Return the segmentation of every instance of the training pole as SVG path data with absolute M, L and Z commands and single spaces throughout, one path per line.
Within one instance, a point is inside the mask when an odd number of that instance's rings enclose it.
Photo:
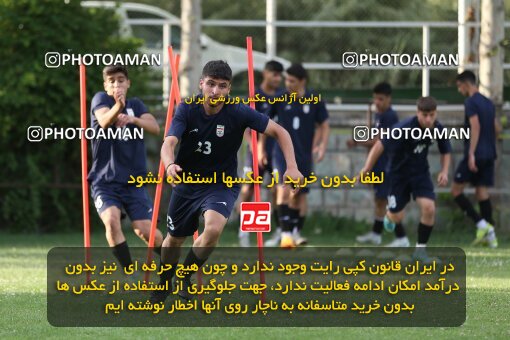
M 246 37 L 247 47 L 248 71 L 249 97 L 253 99 L 255 96 L 254 73 L 253 60 L 252 41 L 252 37 Z M 251 138 L 252 154 L 254 178 L 257 178 L 259 175 L 258 156 L 257 141 L 257 131 L 251 129 Z M 259 262 L 262 264 L 264 262 L 263 251 L 263 232 L 257 232 L 257 242 Z M 255 202 L 260 202 L 260 187 L 258 183 L 254 183 L 254 190 Z M 265 283 L 265 276 L 263 271 L 260 271 L 260 283 L 263 284 Z M 261 301 L 264 302 L 265 300 L 265 290 L 263 290 L 261 296 Z M 250 101 L 250 107 L 255 110 L 255 103 L 252 101 Z
M 164 165 L 161 159 L 159 163 L 158 178 L 162 179 L 157 185 L 155 195 L 152 219 L 149 239 L 148 244 L 147 262 L 148 266 L 152 261 L 155 238 L 157 227 L 163 183 L 165 181 L 166 177 Z M 173 51 L 170 45 L 168 49 L 169 59 L 169 65 L 172 75 L 172 80 L 168 104 L 163 140 L 164 140 L 171 123 L 176 100 L 176 94 L 178 90 L 178 75 L 173 72 L 172 65 L 175 63 L 177 71 L 181 56 L 177 55 L 174 63 Z M 145 272 L 145 281 L 147 283 L 151 272 Z
M 87 138 L 81 138 L 81 161 L 82 183 L 82 199 L 84 235 L 85 263 L 88 264 L 90 260 L 90 226 L 89 203 L 89 196 L 88 183 L 87 179 L 88 175 L 87 148 Z M 86 66 L 81 62 L 79 68 L 80 90 L 80 106 L 81 128 L 86 130 L 87 126 L 86 83 Z M 87 272 L 86 282 L 90 283 L 90 272 Z
M 173 54 L 173 50 L 169 50 L 170 56 L 169 60 L 170 60 L 171 69 L 172 73 L 172 79 L 178 79 L 178 67 L 177 63 L 173 62 L 174 61 Z M 181 102 L 181 99 L 180 90 L 177 82 L 176 81 L 175 94 L 175 100 L 178 106 Z M 198 287 L 201 287 L 202 283 L 201 269 L 197 273 L 197 281 Z M 199 237 L 198 230 L 193 234 L 193 239 L 195 240 Z M 199 300 L 201 298 L 200 294 L 199 296 Z

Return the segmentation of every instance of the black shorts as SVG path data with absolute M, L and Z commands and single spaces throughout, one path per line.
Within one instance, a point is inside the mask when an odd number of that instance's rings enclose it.
M 143 187 L 137 187 L 133 185 L 111 184 L 98 184 L 94 185 L 91 185 L 91 192 L 94 203 L 99 215 L 108 207 L 115 206 L 121 210 L 124 209 L 131 220 L 131 221 L 142 220 L 152 220 L 152 215 L 153 205 L 151 200 L 148 195 L 147 190 Z
M 245 162 L 243 168 L 243 172 L 245 178 L 246 174 L 253 171 L 253 158 L 252 153 L 248 148 L 245 159 Z M 264 176 L 266 172 L 270 175 L 271 175 L 273 171 L 272 164 L 272 155 L 268 153 L 267 158 L 268 162 L 266 166 L 259 164 L 259 174 L 260 176 Z
M 478 171 L 473 173 L 469 168 L 468 163 L 468 158 L 464 157 L 458 165 L 455 173 L 454 182 L 459 183 L 470 183 L 474 186 L 485 186 L 490 187 L 494 185 L 495 159 L 476 159 L 475 161 Z
M 199 218 L 206 210 L 213 210 L 221 214 L 228 219 L 233 209 L 240 191 L 239 184 L 230 188 L 222 185 L 220 186 L 212 186 L 206 190 L 197 195 L 193 198 L 188 198 L 180 195 L 173 191 L 171 197 L 167 214 L 167 229 L 169 234 L 176 237 L 192 236 L 198 228 Z
M 389 172 L 385 172 L 384 175 L 384 179 L 382 183 L 378 184 L 373 184 L 373 188 L 375 195 L 376 198 L 381 199 L 387 199 L 388 196 L 390 191 L 391 181 L 391 177 L 389 176 Z M 381 176 L 381 173 L 377 173 L 376 176 Z
M 427 172 L 426 174 L 413 176 L 398 176 L 392 175 L 390 182 L 389 194 L 387 198 L 388 202 L 388 210 L 393 213 L 397 213 L 403 210 L 412 197 L 415 200 L 420 197 L 428 198 L 434 200 L 435 198 L 434 187 L 431 178 L 430 173 Z
M 278 184 L 284 184 L 285 178 L 284 180 L 283 176 L 286 170 L 286 163 L 284 159 L 283 160 L 277 159 L 279 158 L 275 156 L 273 164 L 273 170 L 278 179 Z M 313 165 L 311 161 L 309 162 L 297 162 L 298 169 L 304 177 L 309 177 L 313 171 L 312 169 Z M 299 193 L 307 194 L 310 190 L 309 186 L 299 189 Z

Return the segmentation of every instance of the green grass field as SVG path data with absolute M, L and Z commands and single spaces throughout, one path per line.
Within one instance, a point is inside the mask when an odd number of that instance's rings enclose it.
M 107 338 L 161 338 L 168 337 L 183 339 L 201 337 L 208 339 L 244 338 L 251 339 L 263 337 L 270 338 L 319 338 L 323 339 L 346 338 L 392 339 L 427 338 L 456 339 L 460 337 L 495 339 L 510 339 L 510 250 L 508 238 L 500 237 L 500 248 L 495 250 L 469 247 L 469 235 L 436 234 L 432 245 L 459 245 L 467 252 L 467 319 L 463 326 L 452 328 L 304 328 L 265 328 L 261 327 L 241 328 L 55 328 L 48 323 L 46 315 L 46 256 L 49 249 L 55 246 L 81 246 L 83 235 L 77 234 L 15 235 L 9 234 L 0 234 L 0 338 Z M 317 229 L 310 228 L 312 243 L 316 245 L 352 245 L 353 231 L 341 231 L 323 230 L 321 234 L 317 234 Z M 236 245 L 235 226 L 222 235 L 221 245 Z M 92 237 L 92 244 L 98 246 L 106 246 L 103 232 L 96 229 Z M 141 242 L 130 232 L 126 232 L 129 244 L 133 246 L 140 246 Z

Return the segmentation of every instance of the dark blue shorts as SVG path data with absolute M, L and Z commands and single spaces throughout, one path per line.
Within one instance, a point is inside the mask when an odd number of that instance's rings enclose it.
M 118 207 L 121 211 L 123 208 L 131 220 L 131 221 L 142 220 L 151 220 L 153 205 L 145 188 L 132 185 L 110 184 L 98 184 L 96 185 L 91 185 L 91 191 L 95 206 L 99 214 L 109 207 L 114 206 Z
M 212 186 L 197 195 L 193 198 L 188 198 L 180 195 L 174 191 L 172 192 L 167 214 L 167 229 L 169 234 L 176 237 L 192 236 L 198 228 L 199 222 L 199 218 L 206 210 L 213 210 L 221 214 L 228 219 L 234 207 L 240 191 L 239 185 L 236 185 L 231 188 L 222 185 L 220 186 Z
M 284 180 L 283 176 L 286 170 L 286 163 L 284 159 L 280 159 L 277 157 L 273 157 L 273 171 L 275 172 L 275 176 L 278 176 L 278 184 L 284 184 L 285 178 Z M 307 162 L 303 161 L 301 162 L 297 162 L 298 169 L 304 177 L 308 177 L 311 175 L 313 166 L 312 162 Z M 310 190 L 309 186 L 299 189 L 299 193 L 307 194 Z
M 381 199 L 387 199 L 388 196 L 390 191 L 391 179 L 388 172 L 384 172 L 384 179 L 382 183 L 378 184 L 373 184 L 373 188 L 375 195 L 376 198 Z M 376 173 L 377 177 L 382 175 L 380 173 Z
M 470 183 L 474 186 L 485 186 L 490 187 L 494 185 L 495 159 L 476 159 L 476 165 L 478 169 L 477 173 L 470 171 L 468 164 L 468 160 L 465 156 L 458 165 L 455 173 L 454 182 L 459 183 Z
M 414 176 L 391 176 L 389 192 L 387 199 L 388 201 L 388 210 L 393 213 L 397 213 L 403 210 L 412 197 L 415 200 L 420 197 L 435 200 L 434 186 L 433 185 L 430 174 L 427 172 L 426 174 Z
M 245 163 L 243 167 L 243 174 L 246 178 L 246 174 L 253 171 L 253 165 L 252 152 L 248 149 L 246 154 Z M 265 176 L 265 174 L 271 175 L 273 171 L 272 164 L 272 159 L 271 154 L 268 154 L 268 162 L 266 166 L 259 164 L 259 175 L 261 176 Z

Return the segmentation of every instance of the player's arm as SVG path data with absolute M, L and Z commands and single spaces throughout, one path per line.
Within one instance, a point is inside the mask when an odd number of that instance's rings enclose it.
M 259 164 L 266 166 L 268 162 L 268 157 L 265 146 L 266 140 L 266 135 L 264 134 L 260 134 L 258 139 L 257 146 L 257 150 L 258 160 Z
M 448 176 L 449 168 L 451 160 L 451 153 L 447 152 L 449 153 L 441 154 L 440 159 L 441 166 L 441 170 L 438 175 L 437 181 L 439 186 L 446 186 L 448 183 Z
M 320 143 L 322 137 L 321 134 L 322 131 L 318 128 L 319 126 L 317 123 L 316 129 L 314 135 L 313 142 L 312 146 L 313 144 L 314 147 Z
M 302 181 L 303 176 L 298 169 L 295 157 L 295 154 L 291 138 L 288 132 L 282 127 L 278 124 L 273 121 L 274 120 L 269 120 L 268 124 L 264 132 L 264 135 L 270 136 L 276 139 L 283 153 L 286 163 L 287 168 L 284 177 L 285 179 L 288 175 L 291 179 Z
M 186 111 L 186 107 L 182 104 L 178 104 L 176 111 L 169 130 L 165 138 L 161 149 L 160 156 L 162 161 L 165 168 L 165 172 L 167 176 L 175 177 L 177 173 L 183 171 L 179 164 L 175 164 L 175 149 L 187 126 Z M 172 187 L 176 185 L 172 183 Z
M 175 164 L 175 149 L 179 141 L 176 136 L 167 136 L 165 139 L 161 149 L 161 154 L 160 152 L 161 159 L 165 168 L 166 174 L 167 176 L 176 177 L 177 173 L 182 171 L 182 168 L 177 164 Z M 175 186 L 174 184 L 171 185 Z
M 494 121 L 495 133 L 495 137 L 497 141 L 502 131 L 503 130 L 501 125 L 497 117 L 495 117 Z
M 330 129 L 329 120 L 326 120 L 319 124 L 317 131 L 319 136 L 317 141 L 316 142 L 314 137 L 314 144 L 313 153 L 317 155 L 317 159 L 316 157 L 317 162 L 321 162 L 323 160 L 327 147 L 327 146 L 329 139 Z
M 98 109 L 94 111 L 97 120 L 100 126 L 104 129 L 108 128 L 111 125 L 116 122 L 118 116 L 121 112 L 125 106 L 125 95 L 114 95 L 115 103 L 112 108 L 104 107 Z
M 383 153 L 384 152 L 384 148 L 383 144 L 379 139 L 374 145 L 371 149 L 367 157 L 365 164 L 360 172 L 361 173 L 365 173 L 371 170 L 374 166 L 377 161 Z
M 474 172 L 478 170 L 476 166 L 475 153 L 479 138 L 480 134 L 480 125 L 478 115 L 474 114 L 469 118 L 470 126 L 470 143 L 468 163 L 469 169 Z
M 120 127 L 124 126 L 128 124 L 133 124 L 152 134 L 158 135 L 160 132 L 160 128 L 155 118 L 152 114 L 148 113 L 144 113 L 139 117 L 131 116 L 124 114 L 119 114 L 117 120 L 116 125 Z

